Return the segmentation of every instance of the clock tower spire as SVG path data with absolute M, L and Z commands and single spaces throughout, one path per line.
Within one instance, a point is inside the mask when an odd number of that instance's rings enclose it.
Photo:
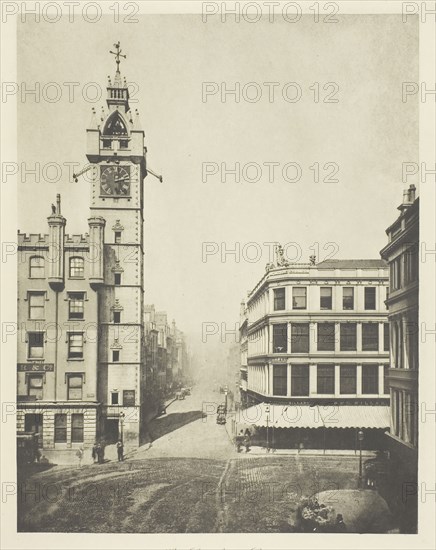
M 145 136 L 137 116 L 132 116 L 129 104 L 129 92 L 126 80 L 122 79 L 119 67 L 121 59 L 125 59 L 119 41 L 110 53 L 114 55 L 117 67 L 114 79 L 108 77 L 107 94 L 107 111 L 102 110 L 100 117 L 94 111 L 91 124 L 87 131 L 87 157 L 92 166 L 91 174 L 91 220 L 105 220 L 96 228 L 102 233 L 103 281 L 98 285 L 99 301 L 99 381 L 98 399 L 101 404 L 106 435 L 123 434 L 125 447 L 135 447 L 139 445 L 142 422 L 145 417 L 145 384 L 144 289 L 144 262 L 143 211 L 144 204 L 143 181 L 147 174 Z

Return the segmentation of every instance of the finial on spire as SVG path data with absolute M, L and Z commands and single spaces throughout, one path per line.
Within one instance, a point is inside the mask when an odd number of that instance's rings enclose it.
M 114 46 L 116 50 L 116 52 L 114 52 L 110 50 L 110 53 L 114 55 L 117 66 L 117 73 L 119 73 L 120 56 L 121 57 L 125 59 L 126 59 L 127 56 L 122 54 L 121 52 L 122 52 L 120 45 L 120 41 L 118 41 Z

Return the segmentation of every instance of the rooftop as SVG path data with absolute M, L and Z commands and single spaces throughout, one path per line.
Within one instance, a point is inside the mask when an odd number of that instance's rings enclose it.
M 316 267 L 322 269 L 361 269 L 382 268 L 386 268 L 388 265 L 386 261 L 381 259 L 331 259 L 329 260 L 325 260 L 317 264 L 316 263 Z

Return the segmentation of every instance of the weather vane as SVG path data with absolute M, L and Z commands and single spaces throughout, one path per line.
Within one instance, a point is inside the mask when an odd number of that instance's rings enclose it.
M 116 50 L 116 52 L 110 51 L 111 54 L 115 55 L 115 59 L 117 64 L 117 72 L 119 72 L 120 57 L 123 57 L 125 60 L 127 56 L 122 54 L 121 52 L 122 52 L 120 45 L 120 41 L 118 41 L 114 46 Z

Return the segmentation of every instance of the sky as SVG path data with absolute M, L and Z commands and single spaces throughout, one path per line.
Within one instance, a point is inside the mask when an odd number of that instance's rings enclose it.
M 386 241 L 385 229 L 394 221 L 403 193 L 402 162 L 418 161 L 418 99 L 402 102 L 401 83 L 418 81 L 418 25 L 411 17 L 404 24 L 399 16 L 341 16 L 339 24 L 316 24 L 309 15 L 292 25 L 278 19 L 273 25 L 264 20 L 255 24 L 214 21 L 203 24 L 199 15 L 146 15 L 133 25 L 119 25 L 104 17 L 92 25 L 83 21 L 18 25 L 18 81 L 32 89 L 36 81 L 47 92 L 37 101 L 29 95 L 18 104 L 18 159 L 28 167 L 56 162 L 64 168 L 58 183 L 38 182 L 30 174 L 19 185 L 18 221 L 21 232 L 47 233 L 47 217 L 57 192 L 61 194 L 68 233 L 86 233 L 90 194 L 89 183 L 82 178 L 78 183 L 71 182 L 65 162 L 86 163 L 86 130 L 91 118 L 91 108 L 105 106 L 106 75 L 114 76 L 115 64 L 109 51 L 119 39 L 126 57 L 120 70 L 136 90 L 131 108 L 138 108 L 146 136 L 148 166 L 164 177 L 163 184 L 150 175 L 145 179 L 145 301 L 168 313 L 191 338 L 192 346 L 198 345 L 206 322 L 230 330 L 239 320 L 240 302 L 263 275 L 271 254 L 268 242 L 297 243 L 288 248 L 288 259 L 306 262 L 315 249 L 319 261 L 332 254 L 334 258 L 377 258 Z M 297 182 L 285 181 L 295 177 L 295 169 L 282 170 L 287 163 L 297 163 L 302 173 Z M 56 101 L 46 101 L 56 90 L 46 84 L 55 82 L 62 90 Z M 239 103 L 232 94 L 220 94 L 235 87 L 240 82 Z M 78 82 L 70 102 L 66 82 Z M 234 169 L 239 162 L 240 182 L 224 169 Z M 102 98 L 94 103 L 94 84 L 99 83 Z M 285 101 L 283 94 L 291 100 L 296 89 L 302 93 L 299 101 Z M 204 83 L 218 93 L 203 96 Z M 209 337 L 209 343 L 219 344 L 220 332 Z M 274 82 L 272 102 L 265 82 Z M 276 163 L 274 181 L 269 181 L 271 163 Z M 320 182 L 314 182 L 316 162 L 320 168 Z M 204 177 L 205 163 L 214 174 Z M 320 101 L 313 101 L 318 88 Z M 329 96 L 338 102 L 322 101 Z

